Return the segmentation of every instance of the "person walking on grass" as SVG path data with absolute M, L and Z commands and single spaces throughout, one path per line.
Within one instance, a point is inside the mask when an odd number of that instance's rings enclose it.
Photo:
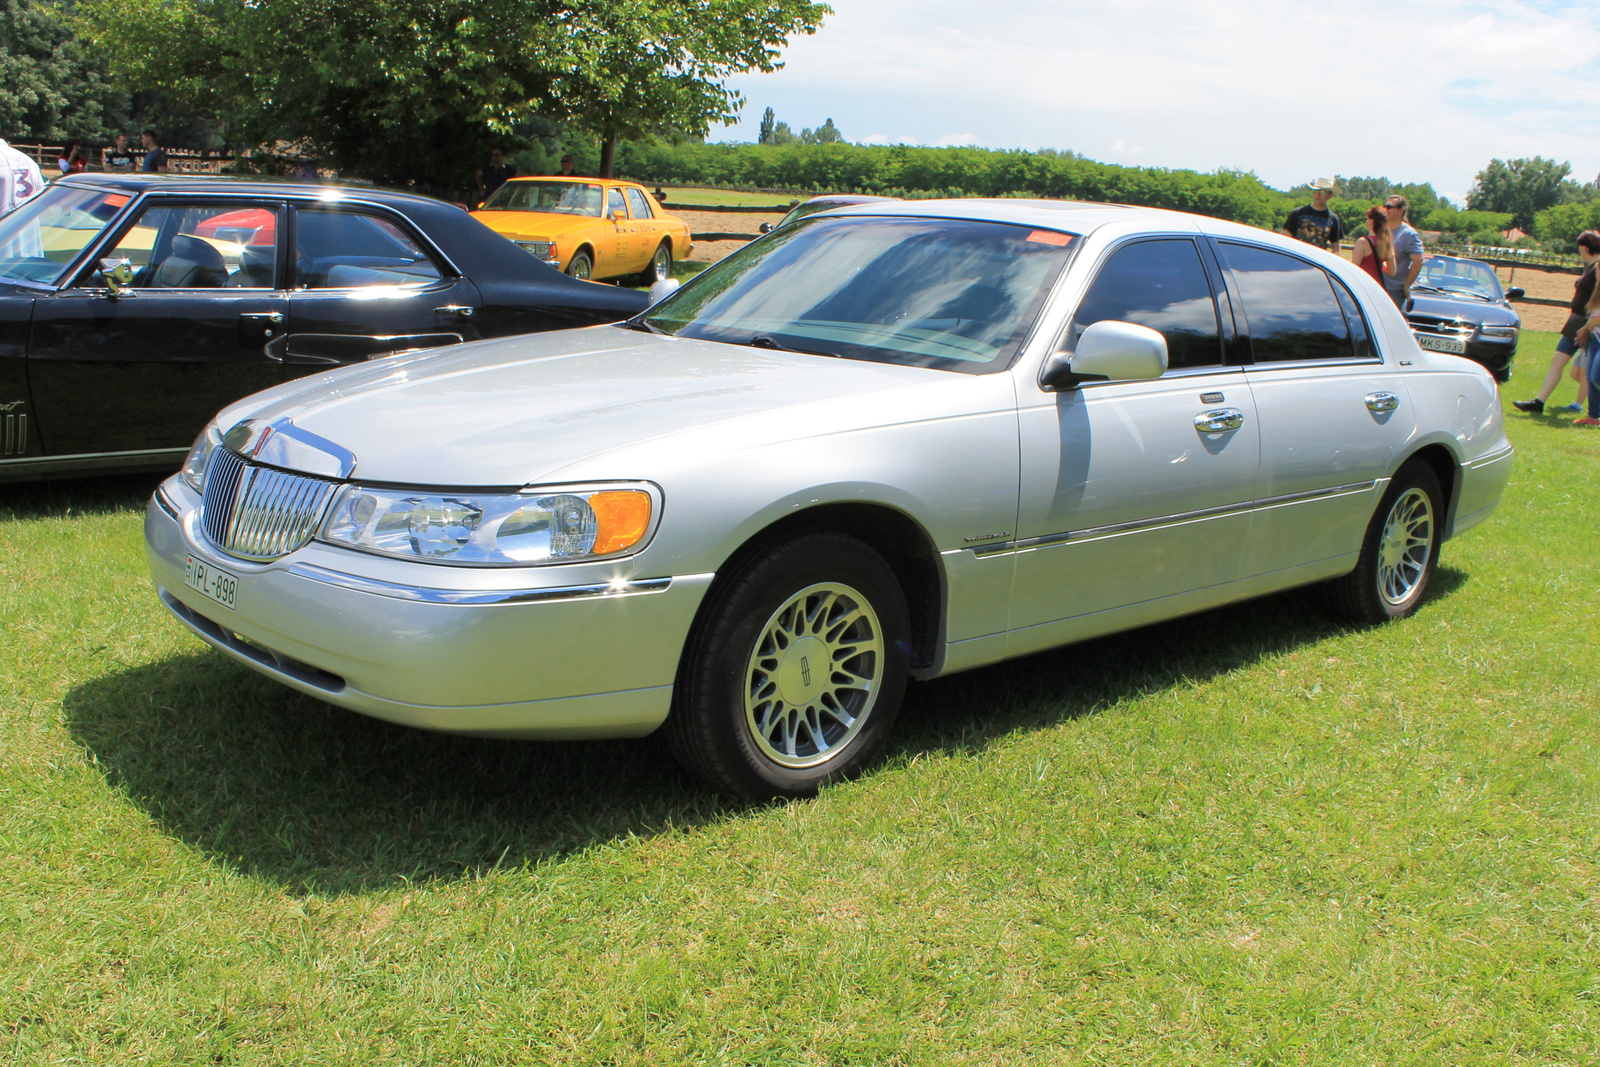
M 1395 275 L 1396 265 L 1394 245 L 1389 233 L 1386 212 L 1375 205 L 1366 211 L 1367 234 L 1356 239 L 1351 256 L 1354 264 L 1369 273 L 1380 286 L 1385 285 L 1385 275 L 1391 276 Z
M 1405 197 L 1396 194 L 1388 197 L 1384 209 L 1395 256 L 1395 270 L 1384 279 L 1385 289 L 1398 308 L 1403 312 L 1405 303 L 1409 298 L 1411 288 L 1422 268 L 1425 250 L 1419 234 L 1407 221 L 1409 203 Z
M 1585 307 L 1586 321 L 1575 333 L 1575 340 L 1582 348 L 1581 356 L 1585 366 L 1584 376 L 1587 387 L 1587 413 L 1574 421 L 1574 425 L 1591 428 L 1600 427 L 1600 377 L 1600 285 L 1596 285 Z M 1575 356 L 1573 366 L 1577 368 L 1580 359 Z
M 1586 268 L 1576 282 L 1569 316 L 1561 331 L 1550 366 L 1538 394 L 1531 400 L 1514 401 L 1512 406 L 1519 411 L 1535 415 L 1544 414 L 1547 401 L 1559 383 L 1563 370 L 1578 351 L 1578 334 L 1586 325 L 1589 305 L 1596 289 L 1596 263 L 1600 261 L 1600 232 L 1587 230 L 1577 236 L 1578 252 Z M 1579 381 L 1579 402 L 1559 410 L 1582 411 L 1582 402 L 1589 394 L 1588 376 L 1581 376 L 1576 362 L 1573 368 L 1573 377 Z
M 1288 236 L 1324 250 L 1338 253 L 1344 236 L 1342 223 L 1338 216 L 1329 211 L 1327 205 L 1335 190 L 1335 182 L 1326 177 L 1313 180 L 1310 184 L 1312 191 L 1312 203 L 1295 209 L 1287 217 L 1283 232 Z

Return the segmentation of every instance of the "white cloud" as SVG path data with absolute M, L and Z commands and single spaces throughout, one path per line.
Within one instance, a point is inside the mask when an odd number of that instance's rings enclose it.
M 1119 138 L 1112 143 L 1109 151 L 1114 154 L 1139 154 L 1144 152 L 1144 147 L 1141 145 L 1130 145 L 1125 139 Z
M 1411 0 L 1359 0 L 1313 8 L 1297 0 L 1128 0 L 1116 5 L 1064 5 L 1054 0 L 1020 0 L 999 8 L 952 0 L 832 0 L 836 13 L 816 36 L 792 42 L 781 72 L 732 80 L 750 102 L 731 138 L 753 140 L 757 118 L 769 103 L 794 128 L 817 125 L 830 114 L 846 137 L 889 121 L 905 131 L 901 143 L 973 143 L 995 147 L 1057 147 L 1096 155 L 1093 145 L 1114 145 L 1109 154 L 1138 153 L 1147 166 L 1251 169 L 1282 188 L 1323 173 L 1375 174 L 1463 190 L 1489 159 L 1538 155 L 1573 161 L 1575 176 L 1588 181 L 1600 168 L 1600 9 L 1589 0 Z M 971 131 L 970 140 L 955 140 L 951 128 Z

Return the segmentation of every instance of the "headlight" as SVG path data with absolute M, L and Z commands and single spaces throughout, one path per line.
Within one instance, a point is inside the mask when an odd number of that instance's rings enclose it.
M 544 241 L 516 240 L 515 243 L 536 258 L 543 260 L 554 260 L 558 259 L 556 242 Z
M 531 489 L 514 494 L 444 493 L 348 486 L 337 495 L 320 537 L 330 543 L 390 556 L 444 563 L 480 565 L 522 565 L 565 562 L 618 556 L 639 548 L 649 532 L 655 508 L 653 492 L 645 488 Z
M 182 479 L 197 492 L 203 492 L 206 469 L 214 449 L 221 444 L 221 434 L 217 425 L 213 420 L 198 436 L 187 456 L 181 469 Z
M 1511 325 L 1484 325 L 1480 328 L 1483 335 L 1487 336 L 1502 337 L 1512 337 L 1517 335 L 1519 327 Z

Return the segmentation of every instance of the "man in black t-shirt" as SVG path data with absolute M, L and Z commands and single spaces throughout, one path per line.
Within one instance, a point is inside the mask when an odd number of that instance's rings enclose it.
M 516 176 L 516 167 L 505 162 L 503 149 L 497 147 L 491 150 L 490 163 L 479 170 L 478 179 L 479 199 L 480 203 L 488 199 L 508 179 Z
M 108 173 L 132 173 L 138 169 L 140 160 L 130 147 L 126 134 L 118 133 L 115 140 L 115 147 L 103 153 L 103 167 Z
M 1319 248 L 1337 253 L 1344 235 L 1341 220 L 1327 209 L 1328 202 L 1334 192 L 1334 182 L 1327 178 L 1317 178 L 1311 183 L 1312 193 L 1312 203 L 1298 208 L 1290 213 L 1285 224 L 1284 233 L 1288 236 Z

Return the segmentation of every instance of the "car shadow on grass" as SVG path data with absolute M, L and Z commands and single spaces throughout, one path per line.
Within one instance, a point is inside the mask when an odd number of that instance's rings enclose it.
M 296 892 L 347 893 L 536 864 L 614 841 L 700 826 L 756 809 L 716 797 L 678 772 L 658 739 L 554 743 L 467 739 L 391 725 L 305 697 L 206 649 L 87 681 L 70 690 L 63 705 L 67 725 L 109 781 L 176 838 L 225 865 Z M 1298 592 L 1257 600 L 913 686 L 888 757 L 934 751 L 971 751 L 1011 732 L 1042 728 L 1183 682 L 1200 681 L 1343 631 Z M 1430 599 L 1448 595 L 1466 579 L 1460 572 L 1441 569 Z
M 156 488 L 171 472 L 151 474 L 137 474 L 80 478 L 0 486 L 0 521 L 22 521 L 110 514 L 134 509 L 142 510 Z

